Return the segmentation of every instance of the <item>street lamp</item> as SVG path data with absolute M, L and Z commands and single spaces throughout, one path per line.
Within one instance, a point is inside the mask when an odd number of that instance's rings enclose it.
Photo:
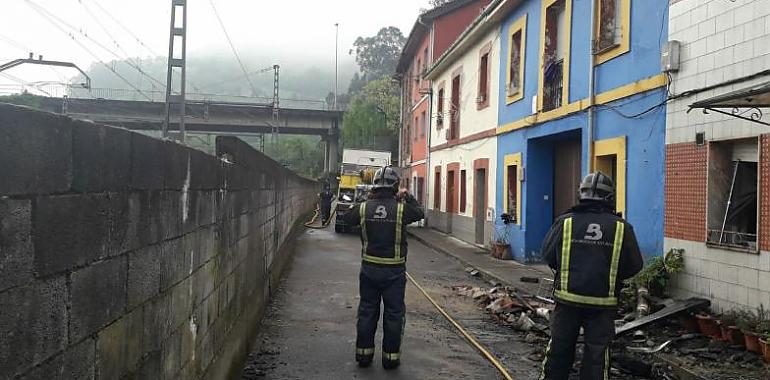
M 338 47 L 339 27 L 339 23 L 335 23 L 335 75 L 334 96 L 334 100 L 333 105 L 335 112 L 338 108 L 337 98 L 338 94 Z

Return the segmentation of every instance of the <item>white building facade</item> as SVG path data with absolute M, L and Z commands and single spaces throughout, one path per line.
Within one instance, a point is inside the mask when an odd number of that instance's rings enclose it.
M 684 249 L 686 270 L 673 285 L 678 296 L 698 296 L 711 299 L 715 309 L 770 307 L 770 181 L 770 43 L 770 0 L 725 1 L 721 0 L 672 0 L 670 8 L 669 41 L 679 41 L 681 54 L 679 70 L 671 73 L 670 97 L 675 98 L 668 103 L 666 142 L 666 170 L 665 249 Z
M 473 244 L 488 246 L 494 234 L 496 187 L 495 179 L 497 146 L 496 139 L 499 64 L 500 44 L 500 25 L 482 16 L 435 62 L 425 75 L 432 82 L 431 127 L 429 141 L 428 177 L 429 195 L 426 207 L 429 226 Z M 494 9 L 486 9 L 487 14 Z

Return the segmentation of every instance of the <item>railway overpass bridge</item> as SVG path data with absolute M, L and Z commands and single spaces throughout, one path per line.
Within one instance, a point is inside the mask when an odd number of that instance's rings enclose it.
M 187 101 L 186 109 L 185 128 L 188 132 L 221 135 L 247 135 L 272 133 L 321 136 L 326 145 L 325 170 L 330 171 L 338 167 L 337 156 L 339 145 L 339 134 L 343 113 L 339 111 L 299 108 L 280 108 L 276 115 L 271 104 L 240 102 L 226 102 L 203 100 Z M 161 102 L 126 100 L 67 98 L 48 97 L 42 99 L 42 108 L 47 111 L 66 115 L 75 119 L 86 120 L 109 125 L 118 126 L 137 131 L 160 131 L 164 120 L 165 104 Z M 170 123 L 169 131 L 179 131 L 178 123 Z

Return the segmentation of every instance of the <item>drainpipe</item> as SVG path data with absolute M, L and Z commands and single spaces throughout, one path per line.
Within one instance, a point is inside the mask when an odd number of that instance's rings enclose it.
M 587 152 L 588 154 L 586 166 L 587 173 L 590 173 L 593 169 L 594 139 L 594 127 L 595 117 L 594 113 L 595 99 L 595 55 L 592 53 L 595 45 L 596 27 L 597 1 L 592 1 L 591 14 L 591 27 L 590 31 L 591 35 L 589 50 L 589 59 L 590 63 L 589 70 L 589 97 L 587 129 L 588 139 Z
M 425 168 L 425 179 L 424 188 L 425 204 L 423 206 L 425 213 L 424 222 L 424 226 L 429 226 L 428 199 L 427 195 L 432 189 L 432 182 L 429 181 L 432 170 L 431 165 L 431 150 L 430 152 L 431 143 L 433 120 L 433 101 L 432 80 L 429 80 L 429 87 L 428 91 L 429 99 L 429 114 L 426 135 Z M 418 17 L 418 22 L 424 26 L 429 28 L 430 37 L 429 38 L 429 64 L 426 63 L 427 67 L 432 66 L 433 58 L 435 31 L 433 23 L 429 25 L 423 22 L 422 17 Z
M 403 80 L 403 76 L 401 76 L 399 83 L 401 89 L 400 94 L 400 103 L 399 122 L 398 145 L 398 153 L 397 157 L 398 161 L 398 168 L 403 164 L 403 151 L 404 147 L 403 140 L 404 113 L 405 103 L 404 103 L 406 98 L 404 94 L 405 92 L 405 88 Z

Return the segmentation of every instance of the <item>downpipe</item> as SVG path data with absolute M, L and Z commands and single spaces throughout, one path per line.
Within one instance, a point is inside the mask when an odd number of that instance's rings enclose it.
M 588 139 L 587 150 L 586 174 L 591 173 L 594 168 L 594 161 L 593 157 L 594 153 L 594 129 L 595 117 L 594 113 L 595 103 L 595 56 L 593 50 L 596 42 L 595 38 L 596 34 L 596 28 L 597 2 L 592 0 L 591 15 L 590 17 L 591 21 L 591 36 L 589 50 L 589 97 L 587 121 L 587 135 Z

